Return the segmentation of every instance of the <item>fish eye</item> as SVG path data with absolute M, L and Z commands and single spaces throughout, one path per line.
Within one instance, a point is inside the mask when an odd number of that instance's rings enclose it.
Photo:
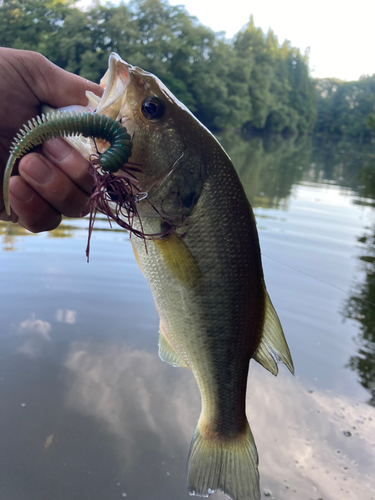
M 143 114 L 145 118 L 151 121 L 157 121 L 161 119 L 164 114 L 165 110 L 164 105 L 161 100 L 154 96 L 145 99 L 142 105 L 141 109 Z

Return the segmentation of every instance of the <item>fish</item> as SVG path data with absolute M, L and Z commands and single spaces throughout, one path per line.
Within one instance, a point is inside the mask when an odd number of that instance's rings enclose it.
M 189 494 L 205 498 L 217 491 L 222 491 L 233 500 L 258 500 L 260 496 L 257 448 L 246 415 L 246 392 L 250 359 L 254 359 L 275 376 L 278 372 L 278 363 L 283 362 L 294 373 L 293 361 L 278 317 L 268 294 L 264 279 L 256 222 L 252 209 L 230 158 L 213 135 L 167 88 L 156 76 L 124 61 L 113 52 L 109 59 L 109 67 L 100 84 L 105 88 L 102 98 L 87 92 L 90 103 L 84 110 L 94 110 L 120 121 L 132 136 L 133 146 L 131 161 L 140 166 L 137 175 L 137 189 L 144 194 L 138 204 L 138 217 L 133 220 L 134 227 L 148 235 L 146 239 L 131 237 L 135 257 L 150 287 L 160 319 L 158 348 L 160 358 L 171 365 L 191 369 L 201 396 L 201 412 L 189 451 L 187 479 Z M 83 147 L 79 138 L 67 138 L 70 142 L 87 156 L 88 141 Z

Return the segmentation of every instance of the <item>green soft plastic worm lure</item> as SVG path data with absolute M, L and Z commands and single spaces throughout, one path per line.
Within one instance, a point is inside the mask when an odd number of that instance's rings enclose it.
M 113 173 L 118 171 L 128 160 L 131 155 L 132 145 L 132 140 L 126 129 L 118 122 L 104 115 L 86 112 L 82 114 L 63 112 L 52 112 L 35 117 L 22 128 L 14 139 L 10 152 L 10 156 L 5 169 L 3 187 L 4 203 L 7 212 L 10 216 L 9 184 L 11 175 L 15 162 L 36 146 L 52 138 L 81 135 L 87 137 L 102 139 L 110 143 L 110 147 L 103 153 L 99 153 L 97 163 L 105 173 Z

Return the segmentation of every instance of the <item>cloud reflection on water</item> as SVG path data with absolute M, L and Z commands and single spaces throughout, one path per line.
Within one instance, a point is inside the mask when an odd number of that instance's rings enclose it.
M 35 313 L 33 313 L 30 318 L 20 323 L 18 331 L 22 335 L 35 335 L 40 337 L 45 340 L 51 340 L 50 331 L 51 333 L 51 325 L 49 322 L 41 320 L 42 319 L 37 319 Z
M 344 497 L 350 500 L 375 498 L 375 489 L 372 475 L 375 468 L 375 410 L 365 404 L 355 404 L 350 399 L 338 396 L 333 397 L 329 391 L 320 391 L 308 392 L 298 380 L 282 373 L 279 380 L 274 380 L 258 366 L 254 367 L 250 383 L 248 413 L 258 447 L 260 458 L 260 471 L 263 484 L 279 498 L 317 499 L 332 500 Z M 351 437 L 344 436 L 344 431 L 351 431 Z
M 276 380 L 260 367 L 254 365 L 251 370 L 247 410 L 259 451 L 262 488 L 272 491 L 276 498 L 318 499 L 333 500 L 344 496 L 350 500 L 375 498 L 375 491 L 371 475 L 375 467 L 375 410 L 364 404 L 354 404 L 348 399 L 317 391 L 309 394 L 298 380 L 282 373 Z M 191 373 L 185 369 L 174 369 L 163 363 L 154 355 L 142 350 L 132 350 L 123 346 L 103 346 L 82 342 L 74 342 L 71 347 L 65 366 L 75 375 L 67 394 L 67 407 L 105 423 L 106 430 L 119 438 L 117 452 L 120 460 L 132 465 L 145 466 L 143 453 L 146 448 L 150 461 L 155 459 L 154 454 L 164 453 L 181 455 L 187 460 L 189 443 L 200 411 L 199 394 Z M 344 436 L 344 431 L 352 433 L 350 437 Z M 218 494 L 212 498 L 226 498 Z
M 17 333 L 22 336 L 26 336 L 26 341 L 19 347 L 18 352 L 22 353 L 32 358 L 36 357 L 40 352 L 45 341 L 51 341 L 51 325 L 49 322 L 37 319 L 35 313 L 33 313 L 30 318 L 21 322 L 18 327 Z
M 157 356 L 141 350 L 132 350 L 123 346 L 99 346 L 84 342 L 73 342 L 65 366 L 75 374 L 75 380 L 70 386 L 67 396 L 67 406 L 88 416 L 93 416 L 105 422 L 109 431 L 126 442 L 134 444 L 136 449 L 141 444 L 135 438 L 138 433 L 140 442 L 145 432 L 157 436 L 160 448 L 172 439 L 178 447 L 187 445 L 190 441 L 198 417 L 199 395 L 191 373 L 187 370 L 180 370 L 176 377 L 172 376 L 177 370 L 162 363 Z M 124 454 L 128 453 L 124 448 Z
M 172 368 L 156 358 L 157 321 L 149 295 L 132 262 L 122 234 L 103 230 L 107 223 L 103 220 L 95 236 L 96 258 L 86 267 L 84 254 L 87 220 L 75 220 L 73 231 L 56 233 L 73 236 L 59 241 L 44 234 L 31 235 L 19 227 L 0 223 L 3 303 L 0 424 L 2 428 L 0 498 L 23 499 L 31 496 L 43 500 L 54 498 L 77 500 L 116 500 L 126 491 L 127 497 L 145 500 L 189 499 L 185 486 L 186 462 L 191 437 L 200 411 L 199 393 L 189 370 Z M 325 291 L 307 276 L 294 280 L 290 268 L 284 273 L 268 264 L 275 302 L 279 302 L 288 339 L 294 346 L 293 352 L 301 381 L 282 370 L 276 380 L 254 362 L 251 371 L 247 411 L 259 450 L 262 490 L 272 491 L 271 498 L 303 500 L 374 499 L 375 441 L 375 407 L 353 403 L 366 398 L 361 383 L 373 382 L 374 356 L 370 311 L 354 310 L 359 324 L 358 349 L 352 344 L 352 329 L 335 317 L 336 304 L 342 304 L 342 297 Z M 356 187 L 358 181 L 353 161 L 360 166 L 365 153 L 342 151 L 329 147 L 320 149 L 323 158 L 311 158 L 304 142 L 284 152 L 281 147 L 272 152 L 258 141 L 234 152 L 248 193 L 253 197 L 261 225 L 262 248 L 268 256 L 347 290 L 357 272 L 358 230 L 373 221 L 373 210 L 353 207 L 353 197 L 345 186 Z M 339 152 L 346 177 L 335 186 L 328 185 L 337 166 Z M 373 272 L 360 288 L 353 289 L 351 295 L 368 299 Z M 308 393 L 305 381 L 318 376 L 322 389 Z M 366 268 L 373 268 L 373 254 L 366 251 Z M 340 369 L 349 359 L 357 373 Z M 278 212 L 270 207 L 288 208 L 288 212 Z M 297 186 L 302 174 L 306 184 Z M 333 157 L 329 166 L 325 154 Z
M 75 324 L 76 323 L 77 313 L 76 311 L 68 309 L 57 309 L 56 312 L 55 317 L 56 321 L 63 323 L 71 324 Z

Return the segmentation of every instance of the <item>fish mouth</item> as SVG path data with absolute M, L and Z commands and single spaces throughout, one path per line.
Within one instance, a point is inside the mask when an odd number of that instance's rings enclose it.
M 133 114 L 130 107 L 127 102 L 127 91 L 131 81 L 130 71 L 132 66 L 121 59 L 117 53 L 112 52 L 109 57 L 108 67 L 107 71 L 100 81 L 100 85 L 105 89 L 103 94 L 96 107 L 96 113 L 108 116 L 115 120 L 120 121 L 131 135 L 133 132 L 132 127 L 133 118 Z M 89 100 L 92 93 L 87 93 Z

